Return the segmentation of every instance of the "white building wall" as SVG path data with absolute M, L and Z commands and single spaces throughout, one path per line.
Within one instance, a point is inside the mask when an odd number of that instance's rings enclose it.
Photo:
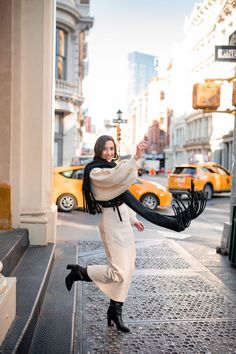
M 177 117 L 185 116 L 186 140 L 183 145 L 184 150 L 187 150 L 187 159 L 189 160 L 194 153 L 201 153 L 209 155 L 214 159 L 220 155 L 214 153 L 222 149 L 222 137 L 230 132 L 233 128 L 233 122 L 232 115 L 219 113 L 203 114 L 202 110 L 193 110 L 192 105 L 192 88 L 194 83 L 203 82 L 207 78 L 211 78 L 230 77 L 234 75 L 234 71 L 235 63 L 215 62 L 215 45 L 227 45 L 230 35 L 236 30 L 235 26 L 236 20 L 236 2 L 215 0 L 206 0 L 201 3 L 196 4 L 191 14 L 185 24 L 185 29 L 186 37 L 182 44 L 179 44 L 175 51 L 175 56 L 172 63 L 171 82 L 169 89 L 169 101 L 173 110 L 172 131 L 174 131 Z M 228 84 L 222 86 L 222 97 L 220 109 L 231 108 L 231 103 L 232 87 Z M 185 159 L 181 162 L 188 162 Z M 169 152 L 173 149 L 170 147 Z

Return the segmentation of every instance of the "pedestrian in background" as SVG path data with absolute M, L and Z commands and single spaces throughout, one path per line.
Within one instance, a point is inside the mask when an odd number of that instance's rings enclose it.
M 116 324 L 118 330 L 125 332 L 130 332 L 129 328 L 125 325 L 122 319 L 122 306 L 127 296 L 135 266 L 135 259 L 136 255 L 134 235 L 132 226 L 136 227 L 138 231 L 144 231 L 144 224 L 136 218 L 136 214 L 125 204 L 120 196 L 134 183 L 137 177 L 138 166 L 137 161 L 148 147 L 147 141 L 143 141 L 138 144 L 136 148 L 136 154 L 128 160 L 123 160 L 117 163 L 118 156 L 115 141 L 111 136 L 103 135 L 97 139 L 94 149 L 94 160 L 85 167 L 83 187 L 85 210 L 91 214 L 100 213 L 99 229 L 109 265 L 89 265 L 85 268 L 75 264 L 71 264 L 66 267 L 72 271 L 66 276 L 66 286 L 69 291 L 76 280 L 93 281 L 96 285 L 110 300 L 110 304 L 107 313 L 108 326 Z

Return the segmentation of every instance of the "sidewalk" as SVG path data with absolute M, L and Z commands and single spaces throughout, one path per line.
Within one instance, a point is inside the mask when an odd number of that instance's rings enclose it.
M 158 228 L 154 230 L 147 230 L 141 234 L 136 232 L 136 246 L 137 252 L 136 269 L 127 300 L 124 306 L 124 320 L 131 329 L 131 334 L 120 333 L 114 328 L 108 328 L 106 324 L 106 313 L 109 301 L 92 283 L 77 282 L 75 352 L 80 354 L 91 353 L 118 353 L 122 354 L 147 353 L 157 354 L 162 353 L 200 353 L 225 354 L 236 353 L 236 287 L 235 283 L 236 269 L 230 266 L 226 258 L 209 251 L 209 247 L 205 245 L 196 248 L 193 241 L 171 239 L 171 233 L 164 229 Z M 62 234 L 67 232 L 68 242 L 77 243 L 78 261 L 81 265 L 92 264 L 105 264 L 106 260 L 102 246 L 99 240 L 96 226 L 90 225 L 73 228 L 72 223 L 67 223 L 65 217 L 58 229 L 58 243 Z M 194 258 L 189 252 L 195 255 Z

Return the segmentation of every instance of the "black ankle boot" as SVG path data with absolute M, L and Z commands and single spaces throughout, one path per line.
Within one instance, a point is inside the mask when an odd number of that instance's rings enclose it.
M 71 271 L 67 276 L 65 279 L 65 283 L 68 290 L 69 292 L 71 289 L 74 281 L 82 280 L 81 281 L 91 282 L 92 281 L 88 275 L 87 272 L 87 268 L 82 267 L 79 265 L 73 264 L 69 264 L 68 266 L 67 264 L 67 269 L 71 269 Z
M 123 304 L 122 302 L 118 302 L 111 300 L 110 301 L 110 305 L 107 312 L 107 316 L 108 326 L 112 326 L 113 325 L 112 323 L 113 321 L 116 325 L 118 330 L 122 331 L 123 332 L 130 332 L 130 330 L 124 323 L 122 319 L 122 308 Z

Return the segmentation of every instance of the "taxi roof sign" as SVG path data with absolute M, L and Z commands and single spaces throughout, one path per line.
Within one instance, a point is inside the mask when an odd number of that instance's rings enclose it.
M 226 46 L 215 46 L 215 61 L 222 61 L 235 62 L 236 60 L 236 46 L 224 45 Z

